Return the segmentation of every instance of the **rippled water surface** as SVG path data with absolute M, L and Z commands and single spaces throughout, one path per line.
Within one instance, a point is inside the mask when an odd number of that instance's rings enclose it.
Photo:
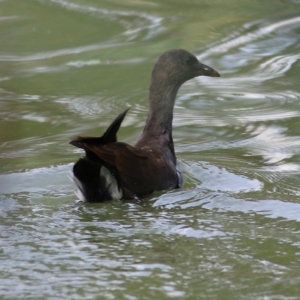
M 0 171 L 0 299 L 7 299 L 190 299 L 299 299 L 300 295 L 300 125 L 300 0 L 251 1 L 165 0 L 160 1 L 106 0 L 1 0 L 0 5 Z M 115 116 L 126 108 L 131 107 L 119 135 L 120 140 L 133 144 L 139 138 L 147 113 L 147 93 L 151 69 L 158 56 L 169 48 L 184 48 L 194 53 L 203 62 L 221 72 L 222 78 L 197 78 L 185 84 L 180 90 L 175 107 L 173 135 L 178 158 L 184 171 L 185 181 L 184 189 L 155 194 L 139 203 L 125 203 L 117 201 L 96 205 L 75 205 L 74 185 L 70 179 L 72 165 L 83 152 L 67 143 L 75 134 L 100 135 Z

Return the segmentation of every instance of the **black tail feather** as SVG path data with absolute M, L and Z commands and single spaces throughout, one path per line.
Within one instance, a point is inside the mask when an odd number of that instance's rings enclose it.
M 124 118 L 129 109 L 129 108 L 123 112 L 114 120 L 101 137 L 83 137 L 79 136 L 70 141 L 70 144 L 85 150 L 85 157 L 78 160 L 73 167 L 73 171 L 75 178 L 75 182 L 85 201 L 92 202 L 101 202 L 112 199 L 114 197 L 121 198 L 123 193 L 119 188 L 118 180 L 114 177 L 113 173 L 112 166 L 104 165 L 104 162 L 93 152 L 89 150 L 89 146 L 100 146 L 104 144 L 114 143 L 117 142 L 117 133 Z M 105 175 L 101 176 L 102 170 Z
M 111 124 L 102 136 L 106 144 L 107 143 L 112 143 L 117 142 L 117 133 L 121 125 L 121 124 L 129 109 L 129 108 L 125 110 L 125 111 L 118 115 L 118 116 Z
M 78 188 L 83 196 L 85 201 L 90 202 L 102 202 L 113 199 L 109 192 L 110 185 L 106 184 L 105 178 L 101 177 L 100 173 L 102 165 L 91 161 L 85 158 L 80 158 L 75 164 L 73 168 L 73 172 L 75 177 L 75 181 Z
M 114 120 L 101 137 L 87 137 L 79 136 L 70 141 L 70 144 L 79 148 L 86 149 L 85 144 L 91 144 L 96 146 L 99 145 L 117 142 L 117 133 L 125 116 L 129 109 L 129 108 L 123 112 Z

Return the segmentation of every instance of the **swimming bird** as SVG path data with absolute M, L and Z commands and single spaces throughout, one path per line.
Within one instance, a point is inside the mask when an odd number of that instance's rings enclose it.
M 107 200 L 116 199 L 132 200 L 142 198 L 156 191 L 181 188 L 183 182 L 182 175 L 177 163 L 172 136 L 172 130 L 173 110 L 176 96 L 181 84 L 195 77 L 200 76 L 220 77 L 219 73 L 212 68 L 199 62 L 196 56 L 183 49 L 172 49 L 162 54 L 154 66 L 152 73 L 149 91 L 149 109 L 145 127 L 140 138 L 134 146 L 117 141 L 117 133 L 126 114 L 128 109 L 120 114 L 100 137 L 88 137 L 78 136 L 69 143 L 85 150 L 85 156 L 77 161 L 73 168 L 74 180 L 78 189 L 77 195 L 81 200 L 89 202 L 102 202 Z

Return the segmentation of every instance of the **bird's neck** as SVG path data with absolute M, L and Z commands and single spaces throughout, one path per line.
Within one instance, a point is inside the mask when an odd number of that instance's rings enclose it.
M 172 84 L 166 85 L 159 81 L 155 82 L 152 81 L 149 90 L 149 110 L 147 119 L 145 127 L 141 138 L 156 139 L 162 136 L 167 140 L 172 139 L 172 125 L 174 104 L 175 100 L 179 87 L 178 85 Z

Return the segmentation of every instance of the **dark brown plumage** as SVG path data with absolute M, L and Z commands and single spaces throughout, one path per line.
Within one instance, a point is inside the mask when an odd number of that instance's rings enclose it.
M 145 127 L 141 137 L 134 147 L 125 143 L 117 142 L 117 132 L 128 110 L 126 110 L 117 117 L 101 137 L 77 137 L 69 143 L 85 150 L 85 156 L 76 162 L 73 169 L 74 179 L 80 192 L 82 200 L 90 202 L 100 202 L 114 198 L 121 199 L 133 199 L 143 197 L 155 191 L 178 188 L 182 187 L 182 175 L 177 165 L 172 136 L 172 124 L 174 103 L 178 90 L 183 83 L 197 76 L 203 76 L 220 77 L 219 73 L 213 69 L 199 62 L 194 55 L 185 50 L 175 49 L 166 52 L 159 58 L 153 69 L 149 91 L 149 111 Z

